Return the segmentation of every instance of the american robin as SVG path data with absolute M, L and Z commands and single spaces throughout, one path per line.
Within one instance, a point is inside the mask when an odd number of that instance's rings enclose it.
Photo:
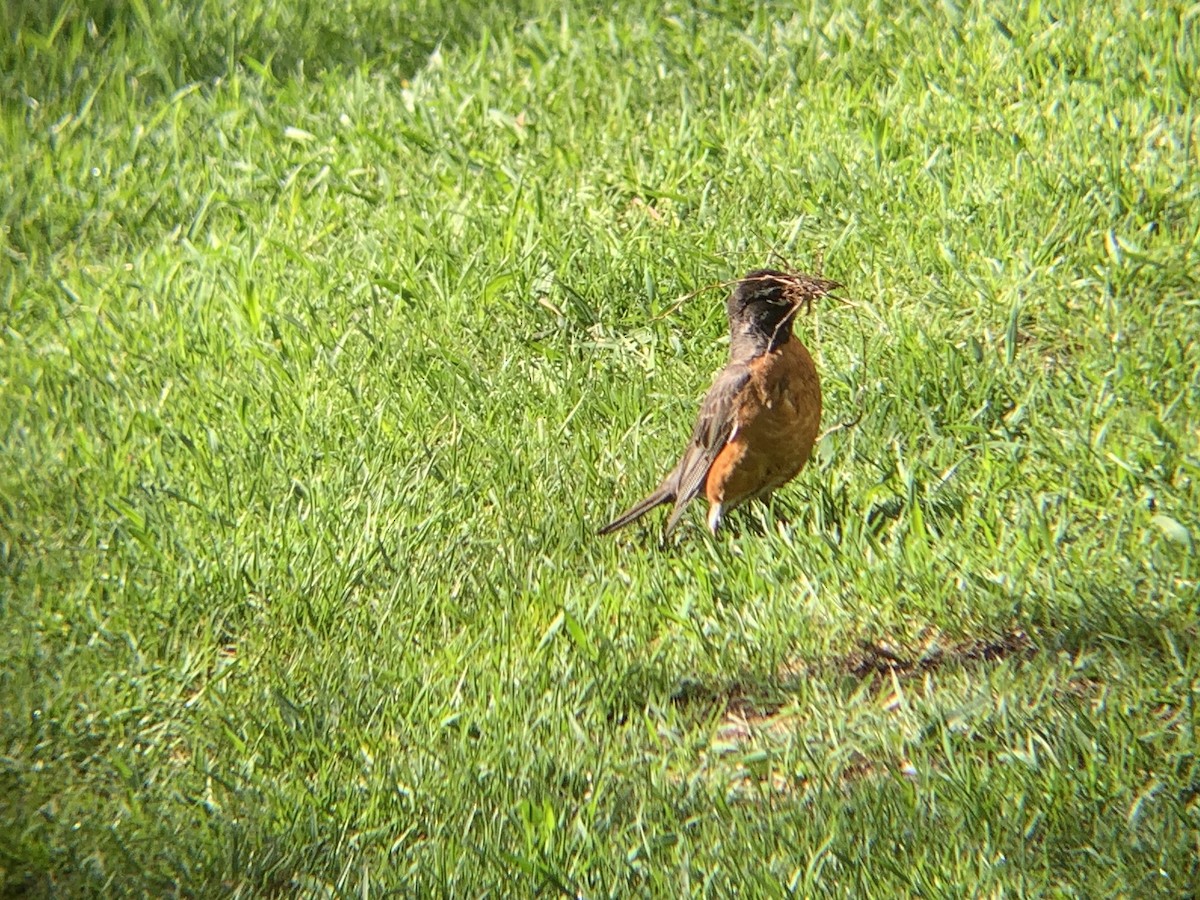
M 730 329 L 730 358 L 705 397 L 689 443 L 680 461 L 653 492 L 598 531 L 602 535 L 617 530 L 661 504 L 674 503 L 663 534 L 670 535 L 688 503 L 703 491 L 710 504 L 707 525 L 715 533 L 725 512 L 750 498 L 765 496 L 797 475 L 808 460 L 818 432 L 821 410 L 819 374 L 805 345 L 792 334 L 793 319 L 800 307 L 842 285 L 825 279 L 764 269 L 750 272 L 737 282 L 726 303 Z

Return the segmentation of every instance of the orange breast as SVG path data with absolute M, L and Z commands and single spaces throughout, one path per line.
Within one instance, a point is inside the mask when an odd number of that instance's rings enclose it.
M 741 394 L 736 410 L 737 427 L 733 437 L 718 454 L 707 475 L 704 493 L 711 504 L 721 503 L 727 510 L 747 499 L 770 492 L 795 477 L 807 462 L 818 432 L 821 414 L 821 394 L 818 374 L 809 352 L 798 339 L 794 338 L 751 362 L 751 380 Z

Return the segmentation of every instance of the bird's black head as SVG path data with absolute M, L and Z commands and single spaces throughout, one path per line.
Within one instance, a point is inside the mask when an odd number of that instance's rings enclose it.
M 727 310 L 732 336 L 736 337 L 742 335 L 748 338 L 765 338 L 772 347 L 784 343 L 790 336 L 792 319 L 798 307 L 794 300 L 786 294 L 790 279 L 786 273 L 768 269 L 761 269 L 750 272 L 737 282 L 727 301 Z
M 769 269 L 760 269 L 748 273 L 737 282 L 727 301 L 727 312 L 731 320 L 767 316 L 780 312 L 787 313 L 795 304 L 783 295 L 790 280 L 786 273 Z
M 802 305 L 840 286 L 835 282 L 798 273 L 790 273 L 769 269 L 760 269 L 749 272 L 737 282 L 727 301 L 727 313 L 734 342 L 747 347 L 754 345 L 756 349 L 779 346 L 790 338 L 793 317 Z

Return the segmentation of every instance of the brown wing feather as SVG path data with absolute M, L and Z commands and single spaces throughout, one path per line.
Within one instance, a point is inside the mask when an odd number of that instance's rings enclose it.
M 712 462 L 733 434 L 734 426 L 735 397 L 749 381 L 750 373 L 746 365 L 731 365 L 720 373 L 704 399 L 688 446 L 679 462 L 654 491 L 598 531 L 602 535 L 614 531 L 635 520 L 659 505 L 670 502 L 675 503 L 663 534 L 668 536 L 677 523 L 686 505 L 700 493 Z
M 715 458 L 732 436 L 736 425 L 736 397 L 749 381 L 751 372 L 746 365 L 730 365 L 720 373 L 704 400 L 689 445 L 674 474 L 677 478 L 675 487 L 674 506 L 665 526 L 664 534 L 669 535 L 676 525 L 686 505 L 702 491 L 707 474 Z

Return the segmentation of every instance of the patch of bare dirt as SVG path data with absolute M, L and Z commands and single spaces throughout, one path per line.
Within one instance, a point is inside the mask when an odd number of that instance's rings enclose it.
M 908 649 L 898 648 L 886 640 L 863 643 L 860 648 L 845 655 L 817 660 L 793 659 L 778 668 L 776 682 L 770 686 L 734 681 L 720 688 L 690 679 L 680 684 L 671 700 L 678 706 L 721 706 L 731 728 L 737 722 L 757 725 L 774 720 L 787 701 L 770 697 L 771 693 L 786 692 L 801 679 L 837 673 L 874 681 L 894 677 L 905 678 L 923 674 L 951 666 L 976 666 L 1015 657 L 1029 658 L 1038 650 L 1024 630 L 1014 629 L 1000 635 L 966 640 L 944 645 L 934 635 L 919 647 Z
M 734 682 L 716 686 L 691 678 L 680 685 L 671 700 L 679 706 L 707 708 L 719 716 L 712 741 L 703 753 L 701 767 L 711 776 L 725 779 L 731 797 L 750 798 L 802 793 L 808 785 L 808 779 L 764 766 L 747 765 L 745 754 L 755 749 L 772 756 L 772 746 L 788 742 L 805 718 L 789 707 L 791 688 L 804 677 L 850 676 L 880 685 L 884 680 L 913 678 L 948 667 L 977 667 L 1008 659 L 1026 659 L 1038 652 L 1029 635 L 1017 628 L 1001 634 L 944 644 L 936 633 L 912 647 L 902 648 L 883 640 L 865 642 L 851 653 L 819 659 L 794 659 L 779 667 L 774 683 Z M 842 785 L 849 786 L 860 780 L 891 776 L 910 780 L 918 778 L 917 770 L 905 757 L 874 761 L 854 750 L 837 775 Z
M 886 641 L 867 642 L 858 650 L 834 661 L 833 668 L 859 678 L 875 678 L 896 675 L 902 677 L 933 671 L 949 665 L 966 665 L 995 662 L 1014 656 L 1028 657 L 1037 651 L 1024 630 L 1016 629 L 992 638 L 970 640 L 943 646 L 935 640 L 928 642 L 925 647 L 912 651 L 899 650 Z
M 768 794 L 793 794 L 806 788 L 807 779 L 756 771 L 741 764 L 742 754 L 754 747 L 766 747 L 789 740 L 804 718 L 789 707 L 788 690 L 801 679 L 833 674 L 846 675 L 876 683 L 919 676 L 948 667 L 978 667 L 1011 658 L 1029 658 L 1038 650 L 1024 630 L 1015 629 L 996 635 L 943 644 L 935 634 L 916 646 L 901 649 L 885 640 L 866 642 L 850 654 L 814 660 L 795 659 L 780 667 L 774 684 L 758 684 L 736 681 L 719 688 L 693 679 L 682 683 L 672 699 L 679 706 L 704 706 L 720 716 L 703 767 L 724 772 L 733 795 L 749 795 L 764 791 Z M 855 751 L 842 769 L 839 778 L 843 785 L 882 775 L 915 779 L 918 773 L 907 759 L 872 760 Z

